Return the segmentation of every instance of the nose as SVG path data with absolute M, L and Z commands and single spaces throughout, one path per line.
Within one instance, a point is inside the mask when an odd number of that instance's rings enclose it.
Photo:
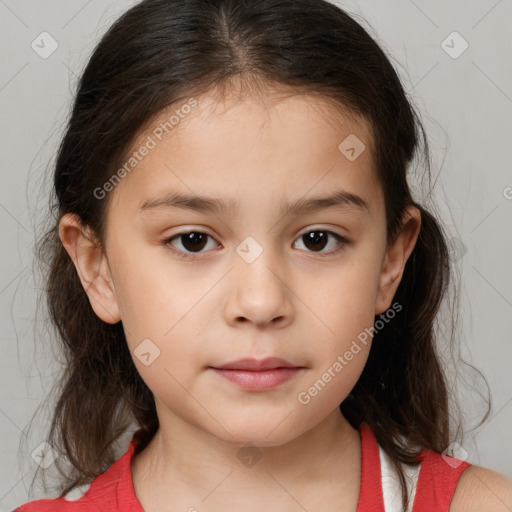
M 294 309 L 291 299 L 293 294 L 289 276 L 283 265 L 279 265 L 277 258 L 272 257 L 270 251 L 264 250 L 255 261 L 249 262 L 237 254 L 234 255 L 234 269 L 230 274 L 229 297 L 225 304 L 224 312 L 225 320 L 229 325 L 238 327 L 242 324 L 253 324 L 259 328 L 263 328 L 274 325 L 280 328 L 286 327 L 293 321 Z

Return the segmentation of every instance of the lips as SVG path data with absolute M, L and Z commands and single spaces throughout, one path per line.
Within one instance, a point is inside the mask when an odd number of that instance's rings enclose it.
M 300 368 L 299 366 L 295 365 L 288 361 L 277 357 L 270 357 L 260 360 L 252 358 L 247 358 L 225 364 L 221 366 L 213 367 L 222 370 L 235 370 L 258 371 L 272 370 L 279 368 Z
M 267 391 L 277 387 L 292 379 L 304 369 L 305 367 L 297 366 L 286 360 L 275 357 L 271 357 L 260 360 L 249 358 L 243 359 L 215 367 L 210 368 L 218 375 L 241 388 L 250 391 Z

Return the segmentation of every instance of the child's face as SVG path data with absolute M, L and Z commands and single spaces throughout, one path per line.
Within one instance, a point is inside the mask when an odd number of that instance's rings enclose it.
M 403 270 L 404 246 L 387 255 L 384 200 L 373 169 L 372 144 L 366 125 L 347 118 L 335 124 L 328 105 L 307 96 L 296 96 L 272 104 L 253 97 L 239 104 L 208 95 L 197 98 L 198 104 L 169 134 L 157 128 L 177 110 L 163 114 L 134 146 L 133 151 L 150 142 L 148 154 L 113 190 L 106 221 L 106 262 L 114 293 L 110 297 L 97 295 L 91 302 L 104 321 L 122 320 L 135 365 L 155 397 L 161 425 L 176 425 L 183 421 L 226 441 L 274 445 L 296 438 L 335 412 L 357 381 L 366 361 L 371 339 L 366 330 L 374 326 L 374 316 L 389 308 Z M 245 358 L 260 359 L 277 356 L 298 367 L 287 380 L 268 389 L 243 387 L 212 368 Z M 368 211 L 351 203 L 283 215 L 281 205 L 331 195 L 341 190 L 359 196 L 368 203 Z M 236 205 L 236 211 L 210 211 L 166 205 L 163 201 L 170 193 L 213 198 Z M 187 231 L 205 233 L 191 238 L 177 237 L 166 245 L 165 240 Z M 356 159 L 360 146 L 352 154 L 354 135 L 367 147 Z M 326 230 L 349 240 L 345 246 Z M 348 137 L 348 153 L 338 147 Z M 161 206 L 141 208 L 153 202 Z

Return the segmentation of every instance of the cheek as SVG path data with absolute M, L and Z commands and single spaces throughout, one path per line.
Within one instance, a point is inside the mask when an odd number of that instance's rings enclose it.
M 380 262 L 373 258 L 365 258 L 355 252 L 351 258 L 341 262 L 339 268 L 315 276 L 305 281 L 302 290 L 305 301 L 317 318 L 323 320 L 323 330 L 326 336 L 330 335 L 333 339 L 340 336 L 344 339 L 355 336 L 364 329 L 373 326 L 375 313 L 375 306 L 379 281 Z
M 324 277 L 318 276 L 314 279 L 315 285 L 303 289 L 303 293 L 309 293 L 307 302 L 310 312 L 305 312 L 310 319 L 309 335 L 316 338 L 318 367 L 314 377 L 320 381 L 316 387 L 321 388 L 324 383 L 328 392 L 321 391 L 326 395 L 332 393 L 344 399 L 358 380 L 366 362 L 371 345 L 375 318 L 375 305 L 380 263 L 376 258 L 354 253 L 353 258 L 346 260 L 346 265 L 341 265 L 339 270 L 327 273 Z M 315 314 L 311 322 L 311 312 Z
M 136 244 L 131 244 L 132 250 L 128 251 L 114 250 L 111 259 L 111 266 L 115 271 L 114 279 L 116 287 L 116 294 L 124 327 L 134 343 L 139 338 L 160 338 L 170 331 L 192 306 L 194 297 L 201 292 L 195 293 L 193 286 L 187 287 L 183 272 L 177 273 L 176 268 L 168 264 L 165 257 L 165 249 L 160 247 L 153 247 L 136 250 Z
M 173 375 L 177 381 L 185 384 L 190 374 L 190 368 L 200 367 L 204 356 L 200 349 L 200 334 L 202 327 L 199 322 L 205 318 L 198 315 L 203 305 L 201 300 L 213 285 L 210 281 L 195 284 L 189 281 L 182 269 L 179 274 L 156 253 L 152 257 L 142 256 L 135 251 L 126 254 L 118 253 L 117 258 L 112 258 L 112 266 L 117 270 L 116 290 L 123 326 L 129 349 L 139 372 L 148 385 L 156 391 L 163 385 L 174 389 Z
M 349 335 L 345 336 L 340 331 L 335 343 L 330 344 L 325 350 L 318 350 L 318 354 L 323 353 L 316 362 L 315 371 L 311 372 L 299 388 L 295 399 L 302 418 L 305 423 L 312 427 L 318 419 L 325 417 L 333 411 L 339 408 L 343 401 L 347 398 L 359 379 L 367 360 L 371 344 L 371 338 L 367 335 L 364 340 Z

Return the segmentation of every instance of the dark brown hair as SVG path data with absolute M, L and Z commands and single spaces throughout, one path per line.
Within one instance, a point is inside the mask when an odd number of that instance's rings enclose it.
M 54 177 L 53 225 L 40 241 L 39 257 L 47 266 L 47 296 L 49 312 L 59 336 L 66 367 L 58 383 L 58 397 L 47 442 L 63 454 L 70 465 L 60 473 L 64 479 L 61 496 L 105 471 L 115 460 L 114 444 L 131 424 L 143 427 L 139 451 L 145 447 L 159 427 L 153 396 L 137 372 L 130 355 L 121 323 L 112 325 L 102 322 L 94 313 L 73 264 L 58 238 L 58 223 L 63 214 L 74 213 L 102 239 L 107 199 L 100 201 L 94 195 L 122 164 L 137 134 L 162 109 L 216 87 L 228 91 L 236 83 L 280 87 L 295 93 L 319 93 L 340 107 L 363 117 L 371 128 L 376 172 L 385 197 L 388 241 L 399 233 L 405 208 L 413 204 L 422 214 L 421 232 L 394 299 L 403 309 L 375 334 L 367 365 L 349 397 L 339 406 L 355 429 L 364 421 L 372 427 L 378 441 L 400 470 L 405 505 L 407 495 L 399 462 L 418 465 L 418 454 L 404 440 L 441 453 L 450 442 L 449 395 L 435 341 L 434 323 L 450 278 L 449 251 L 441 225 L 427 209 L 414 201 L 406 178 L 416 154 L 424 157 L 424 175 L 430 175 L 430 156 L 424 129 L 392 65 L 382 48 L 354 18 L 325 0 L 143 0 L 118 19 L 100 41 L 81 76 L 68 125 L 57 155 Z

